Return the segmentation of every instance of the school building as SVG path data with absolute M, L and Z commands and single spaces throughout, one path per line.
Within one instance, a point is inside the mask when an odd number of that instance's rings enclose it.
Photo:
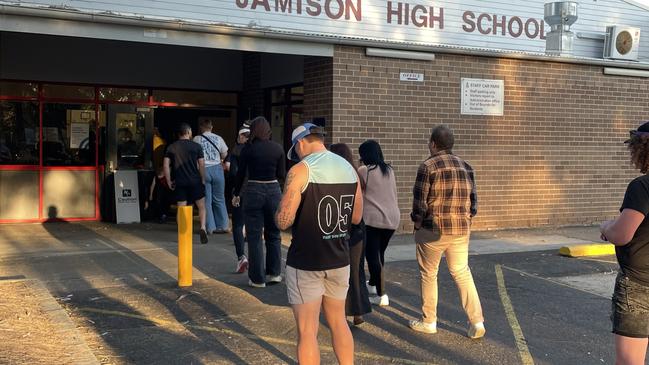
M 627 182 L 638 174 L 631 168 L 623 141 L 641 120 L 649 120 L 649 7 L 639 1 L 607 0 L 548 3 L 544 1 L 300 0 L 71 1 L 61 0 L 0 1 L 0 223 L 115 219 L 115 200 L 131 198 L 115 190 L 117 173 L 130 172 L 141 189 L 154 169 L 154 132 L 170 144 L 175 126 L 182 121 L 196 126 L 201 119 L 212 119 L 216 131 L 232 147 L 238 125 L 256 115 L 265 115 L 273 127 L 273 139 L 289 148 L 291 130 L 305 119 L 314 119 L 328 130 L 327 143 L 346 142 L 355 150 L 365 139 L 376 139 L 396 172 L 403 231 L 410 230 L 411 190 L 419 163 L 428 156 L 427 143 L 433 125 L 448 124 L 456 134 L 455 152 L 475 167 L 480 208 L 473 229 L 484 229 L 591 224 L 616 216 Z

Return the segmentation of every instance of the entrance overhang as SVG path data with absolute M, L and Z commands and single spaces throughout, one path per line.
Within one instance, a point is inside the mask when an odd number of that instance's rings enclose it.
M 220 29 L 225 33 L 219 33 L 209 27 L 203 27 L 178 23 L 156 22 L 108 16 L 103 17 L 88 14 L 16 8 L 0 5 L 0 31 L 29 33 L 102 39 L 210 48 L 257 52 L 327 57 L 333 57 L 334 44 L 330 44 L 289 39 L 267 38 L 250 36 L 238 34 L 226 34 L 227 29 Z

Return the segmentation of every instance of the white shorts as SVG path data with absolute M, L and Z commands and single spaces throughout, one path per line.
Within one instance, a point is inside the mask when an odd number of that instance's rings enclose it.
M 345 300 L 346 298 L 349 286 L 350 266 L 349 265 L 335 269 L 320 271 L 310 271 L 297 269 L 287 265 L 285 274 L 288 298 L 290 304 L 305 304 L 320 299 L 323 295 L 334 299 Z

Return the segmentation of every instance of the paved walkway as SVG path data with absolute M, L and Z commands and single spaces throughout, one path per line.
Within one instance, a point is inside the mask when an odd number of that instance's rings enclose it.
M 101 364 L 193 364 L 229 363 L 242 364 L 274 364 L 295 363 L 295 330 L 283 283 L 260 290 L 247 288 L 247 275 L 233 274 L 235 255 L 231 238 L 226 235 L 211 236 L 208 245 L 194 244 L 194 287 L 180 290 L 176 284 L 177 267 L 175 226 L 171 224 L 114 225 L 99 223 L 57 224 L 4 226 L 0 233 L 0 283 L 10 283 L 21 277 L 43 285 L 65 310 L 81 335 L 82 343 Z M 517 364 L 529 357 L 536 363 L 610 363 L 611 357 L 606 319 L 608 304 L 607 290 L 592 290 L 587 286 L 613 276 L 615 262 L 609 258 L 594 260 L 567 259 L 556 255 L 556 249 L 562 244 L 598 241 L 597 227 L 574 227 L 561 229 L 478 232 L 472 235 L 472 266 L 487 318 L 488 336 L 482 341 L 471 341 L 464 337 L 464 316 L 459 307 L 454 285 L 443 266 L 440 273 L 440 334 L 430 336 L 414 333 L 406 327 L 407 320 L 418 317 L 420 303 L 418 275 L 411 235 L 396 236 L 388 249 L 388 291 L 392 306 L 379 308 L 366 317 L 367 322 L 353 331 L 356 344 L 356 361 L 360 364 Z M 323 364 L 336 362 L 325 326 L 319 333 Z M 56 350 L 69 355 L 74 345 L 62 343 Z M 32 331 L 29 336 L 47 336 L 49 331 Z M 518 328 L 512 325 L 512 317 L 519 320 Z M 539 295 L 548 295 L 547 301 L 539 301 Z

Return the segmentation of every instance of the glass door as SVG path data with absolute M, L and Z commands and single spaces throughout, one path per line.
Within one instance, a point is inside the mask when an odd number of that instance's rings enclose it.
M 282 145 L 286 151 L 291 147 L 291 136 L 293 129 L 302 123 L 303 119 L 303 104 L 304 94 L 303 87 L 300 83 L 299 85 L 292 85 L 269 89 L 267 92 L 267 99 L 270 118 L 270 122 L 272 129 L 272 139 Z

